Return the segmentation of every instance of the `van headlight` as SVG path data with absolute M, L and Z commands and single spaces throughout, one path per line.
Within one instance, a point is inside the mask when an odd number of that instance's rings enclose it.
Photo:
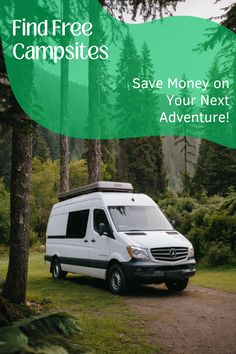
M 127 249 L 128 253 L 131 258 L 142 260 L 148 260 L 150 259 L 147 251 L 145 248 L 143 248 L 132 246 L 128 246 Z
M 194 249 L 192 245 L 190 247 L 189 245 L 188 252 L 188 258 L 194 258 Z

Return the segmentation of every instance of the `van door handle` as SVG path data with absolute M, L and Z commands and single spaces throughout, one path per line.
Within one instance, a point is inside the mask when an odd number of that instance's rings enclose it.
M 83 241 L 87 243 L 89 241 L 86 239 Z
M 91 242 L 96 242 L 96 240 L 94 239 L 92 239 Z

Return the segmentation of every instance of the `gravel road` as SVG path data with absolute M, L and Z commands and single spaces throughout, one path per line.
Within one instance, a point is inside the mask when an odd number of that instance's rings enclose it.
M 145 323 L 150 334 L 150 341 L 160 343 L 164 349 L 164 354 L 236 354 L 236 294 L 232 294 L 220 291 L 193 286 L 190 285 L 186 290 L 178 294 L 172 294 L 164 288 L 158 288 L 154 286 L 137 288 L 132 295 L 128 296 L 126 302 L 131 308 L 148 319 Z

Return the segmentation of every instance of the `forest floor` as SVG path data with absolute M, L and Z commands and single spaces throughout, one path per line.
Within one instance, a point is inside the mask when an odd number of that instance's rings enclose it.
M 28 291 L 27 295 L 30 306 L 39 311 L 63 311 L 71 313 L 79 317 L 83 333 L 74 338 L 86 349 L 99 354 L 121 353 L 128 354 L 152 354 L 156 353 L 181 354 L 212 354 L 230 354 L 235 353 L 236 341 L 236 268 L 219 268 L 215 270 L 209 270 L 201 269 L 191 281 L 191 285 L 183 292 L 179 294 L 170 293 L 164 286 L 155 286 L 137 287 L 129 296 L 123 297 L 115 296 L 106 291 L 103 282 L 99 280 L 72 275 L 65 281 L 53 281 L 48 270 L 43 261 L 43 253 L 31 254 L 30 261 Z M 0 262 L 0 281 L 5 277 L 7 265 L 7 257 L 1 257 Z

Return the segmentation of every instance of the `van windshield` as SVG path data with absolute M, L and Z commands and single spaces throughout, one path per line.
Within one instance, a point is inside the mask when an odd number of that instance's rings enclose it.
M 156 206 L 111 206 L 108 208 L 111 215 L 113 221 L 117 230 L 121 232 L 126 231 L 161 231 L 159 230 L 167 231 L 173 230 L 172 226 L 167 219 L 162 213 Z

